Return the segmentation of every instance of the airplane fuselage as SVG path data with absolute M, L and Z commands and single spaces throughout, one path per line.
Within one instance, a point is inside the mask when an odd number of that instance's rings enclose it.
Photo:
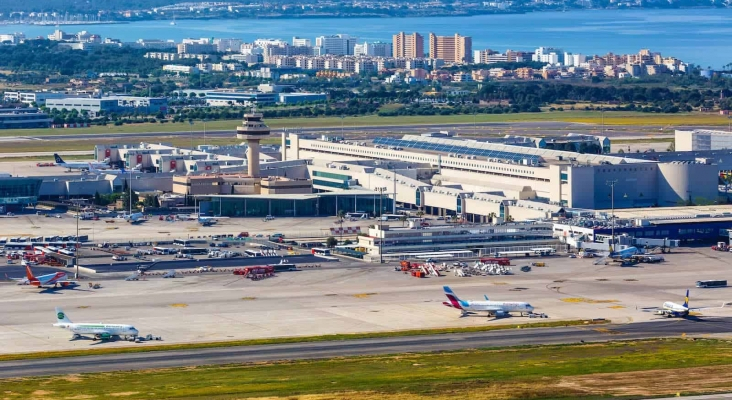
M 524 302 L 511 302 L 489 301 L 477 301 L 457 300 L 459 301 L 444 302 L 443 304 L 449 307 L 460 309 L 469 312 L 487 312 L 490 314 L 505 314 L 513 312 L 524 313 L 531 313 L 535 308 L 528 303 Z
M 683 305 L 672 302 L 664 302 L 662 309 L 658 310 L 658 314 L 662 315 L 666 315 L 672 317 L 684 317 L 689 315 L 689 308 Z
M 101 337 L 102 335 L 117 336 L 137 336 L 139 333 L 133 326 L 120 324 L 102 324 L 74 323 L 64 323 L 60 322 L 53 325 L 70 331 L 76 335 L 92 335 L 96 337 Z

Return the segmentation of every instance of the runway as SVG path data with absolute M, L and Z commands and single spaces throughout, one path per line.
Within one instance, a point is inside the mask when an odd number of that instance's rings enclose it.
M 443 130 L 460 131 L 465 134 L 500 134 L 556 135 L 572 132 L 588 133 L 593 130 L 597 135 L 603 130 L 605 135 L 614 137 L 631 136 L 644 136 L 650 133 L 659 134 L 658 130 L 669 127 L 653 126 L 615 126 L 603 128 L 600 124 L 589 124 L 555 121 L 532 121 L 530 122 L 494 122 L 426 124 L 399 125 L 353 126 L 344 126 L 289 128 L 272 128 L 273 134 L 277 134 L 285 129 L 306 134 L 327 133 L 337 134 L 342 132 L 348 134 L 367 133 L 380 133 L 386 135 L 398 135 L 431 132 Z M 182 131 L 164 132 L 112 133 L 107 132 L 93 133 L 76 133 L 30 137 L 18 137 L 18 140 L 60 141 L 116 138 L 122 140 L 132 139 L 137 140 L 141 139 L 178 136 L 183 137 L 203 137 L 204 130 L 180 130 Z M 207 138 L 235 138 L 235 123 L 232 123 L 232 130 L 210 130 L 204 131 Z
M 220 348 L 76 357 L 0 362 L 0 378 L 9 378 L 46 375 L 103 372 L 206 365 L 325 358 L 349 356 L 388 354 L 529 345 L 568 344 L 572 343 L 643 339 L 662 337 L 694 336 L 732 332 L 732 317 L 698 320 L 661 320 L 621 325 L 598 325 L 558 328 L 540 328 L 473 333 L 417 336 L 276 345 L 226 347 Z M 130 344 L 130 346 L 142 346 L 146 344 Z

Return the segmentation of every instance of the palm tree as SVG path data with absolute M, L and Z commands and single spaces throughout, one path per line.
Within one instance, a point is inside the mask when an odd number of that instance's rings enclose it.
M 510 215 L 508 215 L 505 219 L 506 222 L 514 222 L 514 218 Z
M 494 218 L 496 217 L 496 213 L 494 212 L 492 212 L 487 215 L 488 219 L 489 217 L 489 222 L 492 223 L 494 222 Z
M 453 223 L 457 223 L 458 219 L 458 218 L 457 214 L 453 214 L 455 215 L 451 215 L 450 218 L 452 222 Z
M 407 216 L 405 215 L 401 215 L 399 219 L 402 223 L 404 228 L 407 220 Z
M 422 218 L 423 217 L 425 213 L 424 212 L 420 210 L 421 211 L 417 211 L 415 215 L 419 218 Z

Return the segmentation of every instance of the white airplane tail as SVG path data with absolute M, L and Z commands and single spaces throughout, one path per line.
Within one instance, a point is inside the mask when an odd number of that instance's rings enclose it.
M 68 324 L 72 323 L 70 319 L 66 316 L 62 309 L 56 307 L 55 310 L 56 311 L 57 323 L 64 323 Z

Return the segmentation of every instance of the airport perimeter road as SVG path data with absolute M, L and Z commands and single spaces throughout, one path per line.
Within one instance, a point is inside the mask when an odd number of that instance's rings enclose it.
M 458 350 L 463 349 L 527 345 L 560 344 L 653 338 L 658 337 L 673 337 L 732 332 L 732 318 L 711 318 L 704 320 L 664 320 L 622 325 L 602 325 L 560 328 L 542 328 L 458 334 L 448 334 L 325 342 L 300 343 L 280 345 L 225 347 L 220 348 L 107 355 L 0 362 L 0 378 L 82 373 L 205 365 L 322 358 L 414 352 Z M 146 344 L 130 344 L 130 346 L 142 346 Z
M 208 258 L 204 255 L 198 256 L 196 260 L 190 260 L 184 259 L 168 261 L 153 262 L 149 261 L 135 261 L 122 263 L 100 264 L 88 264 L 84 265 L 85 268 L 92 269 L 98 273 L 121 272 L 132 272 L 137 270 L 139 265 L 146 266 L 151 266 L 149 270 L 191 269 L 207 266 L 218 268 L 225 268 L 255 266 L 278 264 L 284 259 L 289 263 L 300 265 L 305 264 L 321 264 L 331 262 L 329 260 L 311 255 L 290 255 L 271 257 L 248 257 L 226 258 Z

